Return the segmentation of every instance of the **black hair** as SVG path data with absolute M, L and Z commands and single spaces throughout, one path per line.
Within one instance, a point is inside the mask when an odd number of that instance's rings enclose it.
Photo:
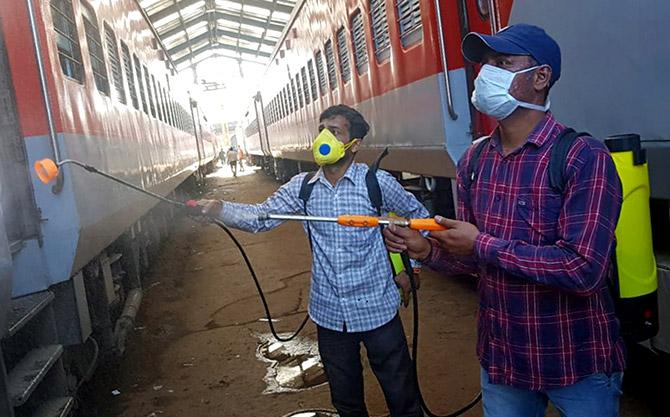
M 341 105 L 335 105 L 328 108 L 322 112 L 319 118 L 319 122 L 338 116 L 342 116 L 348 121 L 350 136 L 353 139 L 363 139 L 369 130 L 369 125 L 361 114 L 356 110 L 348 106 L 340 104 Z

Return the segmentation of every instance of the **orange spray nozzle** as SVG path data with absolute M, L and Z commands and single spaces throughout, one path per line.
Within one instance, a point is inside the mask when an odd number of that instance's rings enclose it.
M 337 223 L 344 226 L 355 227 L 375 227 L 379 225 L 379 218 L 371 216 L 357 215 L 342 215 L 337 217 Z
M 53 181 L 58 177 L 59 173 L 59 169 L 56 163 L 52 159 L 47 158 L 36 161 L 34 164 L 34 169 L 37 175 L 41 182 L 47 184 Z

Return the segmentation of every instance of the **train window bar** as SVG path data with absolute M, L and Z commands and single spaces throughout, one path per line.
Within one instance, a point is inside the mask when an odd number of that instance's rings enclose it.
M 311 100 L 308 81 L 307 82 L 306 68 L 302 66 L 301 71 L 301 76 L 305 101 L 306 106 Z
M 109 96 L 110 92 L 109 87 L 109 80 L 103 54 L 103 48 L 100 35 L 100 31 L 94 9 L 85 2 L 81 1 L 82 13 L 88 49 L 96 88 L 102 93 Z
M 423 35 L 420 8 L 419 0 L 398 0 L 396 3 L 401 42 L 403 49 L 422 41 Z
M 146 88 L 149 105 L 149 109 L 152 117 L 156 117 L 156 111 L 154 103 L 153 91 L 151 87 L 151 80 L 146 65 L 142 65 L 143 69 Z
M 125 72 L 131 102 L 134 108 L 139 110 L 139 103 L 136 88 L 134 73 L 128 47 L 123 41 L 120 42 L 121 48 L 121 54 L 123 65 Z
M 348 45 L 346 39 L 346 32 L 343 26 L 336 32 L 337 40 L 338 52 L 340 63 L 340 67 L 342 78 L 344 83 L 348 82 L 351 78 L 351 70 L 350 66 Z
M 368 53 L 363 20 L 363 16 L 359 8 L 352 16 L 351 21 L 351 25 L 353 42 L 355 66 L 359 75 L 368 72 Z
M 386 3 L 384 0 L 370 0 L 369 5 L 373 39 L 373 48 L 378 63 L 384 61 L 390 57 L 390 40 Z
M 320 50 L 315 53 L 316 72 L 318 80 L 319 89 L 320 95 L 324 95 L 326 91 L 327 87 L 327 82 L 326 77 L 324 72 L 323 59 L 321 51 Z
M 313 60 L 312 62 L 311 58 L 308 62 L 308 69 L 310 85 L 312 100 L 316 100 L 318 98 L 317 91 L 317 82 L 315 76 Z
M 304 104 L 304 99 L 301 85 L 300 76 L 301 75 L 297 74 L 295 76 L 295 81 L 297 92 L 299 108 L 303 108 L 305 103 Z
M 105 37 L 105 41 L 107 45 L 107 58 L 109 62 L 112 75 L 112 79 L 117 95 L 119 101 L 124 104 L 127 103 L 120 58 L 118 51 L 118 45 L 116 37 L 111 27 L 106 23 L 103 24 Z
M 56 34 L 56 40 L 58 47 L 58 52 L 61 69 L 64 75 L 79 82 L 83 82 L 83 68 L 81 54 L 77 29 L 74 17 L 72 2 L 69 0 L 52 0 L 50 3 L 53 23 Z
M 326 57 L 326 63 L 329 81 L 329 86 L 331 91 L 335 89 L 337 86 L 336 72 L 334 54 L 333 48 L 331 39 L 324 44 L 324 49 Z
M 139 88 L 139 94 L 141 101 L 143 110 L 145 114 L 149 114 L 147 101 L 143 82 L 140 62 L 137 55 L 133 55 L 133 58 L 135 73 L 137 77 L 137 81 Z

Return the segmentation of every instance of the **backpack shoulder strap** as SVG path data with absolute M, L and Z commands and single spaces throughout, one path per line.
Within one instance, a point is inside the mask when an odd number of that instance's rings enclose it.
M 567 164 L 567 156 L 572 145 L 576 138 L 583 136 L 591 136 L 586 132 L 577 132 L 571 128 L 565 128 L 556 139 L 552 148 L 548 167 L 549 175 L 549 181 L 550 187 L 560 194 L 564 193 L 567 182 L 566 170 Z
M 471 157 L 469 161 L 467 173 L 465 177 L 464 185 L 467 190 L 469 190 L 471 185 L 476 181 L 479 172 L 480 164 L 480 159 L 483 149 L 488 142 L 489 144 L 490 136 L 485 136 L 480 138 L 473 142 L 473 149 Z
M 388 153 L 388 148 L 385 148 L 375 161 L 369 168 L 365 178 L 368 195 L 372 205 L 380 216 L 381 215 L 383 202 L 381 189 L 376 175 L 380 164 L 382 160 Z
M 312 172 L 307 173 L 303 179 L 300 189 L 299 193 L 299 197 L 303 202 L 305 214 L 306 216 L 307 202 L 310 197 L 313 190 L 315 184 L 309 181 L 315 176 L 316 172 L 312 171 Z

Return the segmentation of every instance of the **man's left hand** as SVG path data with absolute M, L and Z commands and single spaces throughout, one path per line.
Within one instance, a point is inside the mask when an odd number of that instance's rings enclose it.
M 446 227 L 446 231 L 431 233 L 431 236 L 437 240 L 444 249 L 453 254 L 463 256 L 468 256 L 474 254 L 475 242 L 480 232 L 476 226 L 470 223 L 436 216 L 435 219 L 438 223 Z

